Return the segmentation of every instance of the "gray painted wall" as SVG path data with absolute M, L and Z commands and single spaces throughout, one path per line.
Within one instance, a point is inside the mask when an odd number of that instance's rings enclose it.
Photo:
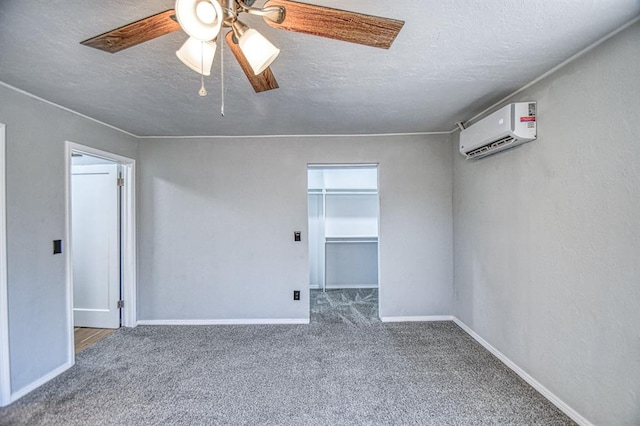
M 640 126 L 640 24 L 636 24 L 510 101 L 538 101 L 538 140 L 516 149 L 474 162 L 465 161 L 454 147 L 454 214 L 455 314 L 468 326 L 595 425 L 635 425 L 640 424 Z
M 255 138 L 241 139 L 149 139 L 140 141 L 139 188 L 139 249 L 138 316 L 142 320 L 193 319 L 309 319 L 309 284 L 307 226 L 307 163 L 379 163 L 381 209 L 380 222 L 380 288 L 382 316 L 412 316 L 450 314 L 452 307 L 452 189 L 450 135 L 428 136 Z M 303 242 L 292 241 L 295 230 L 303 230 Z M 302 299 L 299 303 L 292 300 L 293 289 L 301 290 Z
M 65 139 L 132 158 L 137 157 L 137 141 L 130 136 L 4 87 L 0 85 L 0 122 L 6 123 L 7 221 L 8 287 L 11 378 L 12 392 L 16 392 L 66 363 L 68 347 L 65 304 L 65 255 L 52 255 L 52 240 L 65 238 Z

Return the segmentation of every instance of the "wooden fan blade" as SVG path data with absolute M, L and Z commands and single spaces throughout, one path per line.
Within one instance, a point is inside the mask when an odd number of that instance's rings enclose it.
M 285 8 L 285 17 L 283 23 L 276 23 L 265 17 L 265 21 L 272 27 L 292 31 L 330 38 L 369 46 L 388 49 L 391 45 L 404 24 L 404 21 L 362 14 L 326 7 L 313 5 L 287 0 L 270 0 L 265 3 L 264 8 L 274 6 Z
M 115 53 L 125 49 L 150 40 L 181 29 L 179 23 L 174 19 L 175 15 L 175 11 L 170 9 L 116 29 L 81 42 L 81 44 L 111 53 Z
M 225 37 L 226 41 L 239 64 L 250 82 L 256 93 L 258 93 L 278 88 L 278 84 L 270 68 L 266 68 L 261 74 L 255 75 L 248 62 L 241 50 L 238 44 L 233 41 L 233 31 L 229 31 Z

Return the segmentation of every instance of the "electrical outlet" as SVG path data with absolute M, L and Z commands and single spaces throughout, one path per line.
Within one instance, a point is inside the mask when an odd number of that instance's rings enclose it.
M 300 291 L 298 290 L 294 290 L 293 293 L 293 300 L 295 301 L 299 301 L 300 299 Z

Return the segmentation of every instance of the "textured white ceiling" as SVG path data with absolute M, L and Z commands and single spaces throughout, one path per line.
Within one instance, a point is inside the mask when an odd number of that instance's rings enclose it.
M 403 0 L 374 2 L 367 0 L 306 0 L 311 3 L 404 20 L 406 24 L 389 51 L 274 29 L 257 17 L 242 18 L 282 49 L 279 57 L 271 67 L 281 88 L 256 95 L 229 51 L 224 50 L 225 117 L 220 116 L 220 58 L 218 52 L 211 75 L 205 81 L 210 94 L 203 99 L 198 94 L 200 76 L 181 64 L 174 54 L 187 36 L 180 31 L 112 55 L 78 44 L 82 40 L 175 6 L 173 0 L 0 0 L 0 81 L 140 136 L 161 135 L 239 135 L 368 134 L 449 131 L 455 121 L 467 119 L 507 95 L 640 14 L 640 0 L 540 1 Z

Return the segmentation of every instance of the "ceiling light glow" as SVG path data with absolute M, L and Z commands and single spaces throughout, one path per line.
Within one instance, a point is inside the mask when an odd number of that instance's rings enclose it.
M 209 41 L 215 39 L 220 32 L 223 21 L 223 13 L 220 4 L 215 0 L 176 0 L 175 9 L 177 19 L 183 29 L 189 36 L 202 41 Z
M 213 24 L 217 17 L 216 11 L 213 5 L 208 1 L 202 1 L 197 4 L 196 9 L 196 15 L 199 20 L 207 24 Z

